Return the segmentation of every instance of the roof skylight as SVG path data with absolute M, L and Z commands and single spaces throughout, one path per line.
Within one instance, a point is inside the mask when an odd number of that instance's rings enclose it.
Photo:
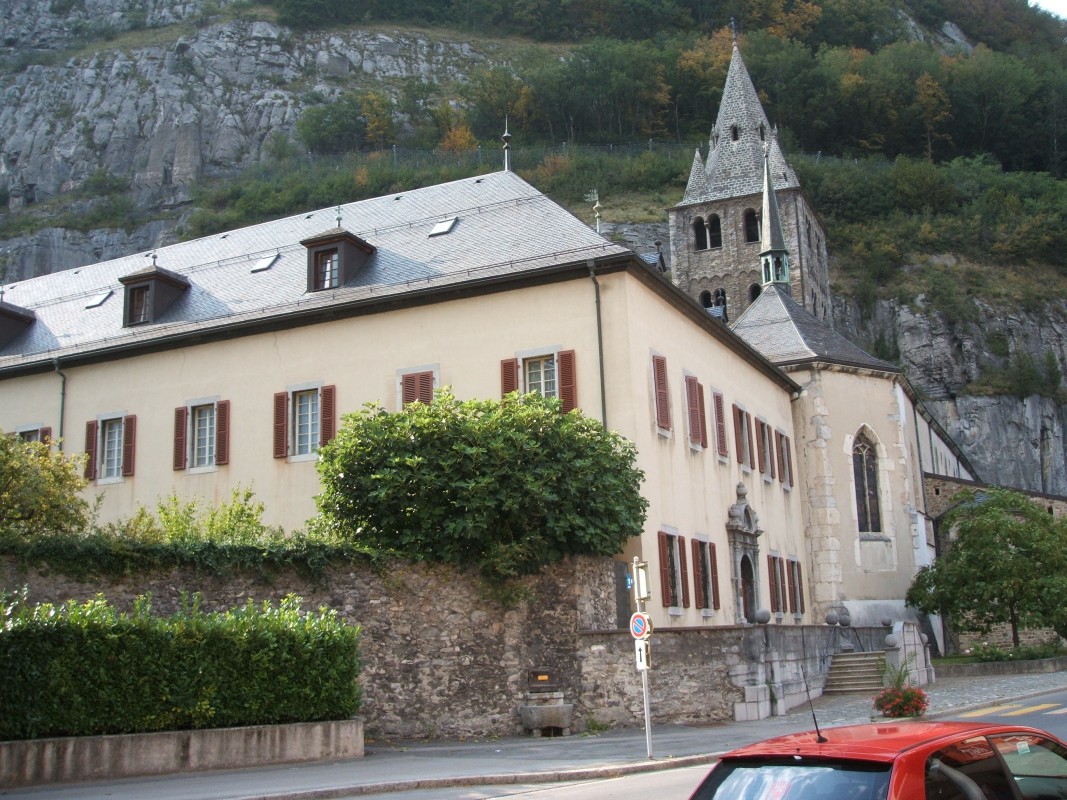
M 446 234 L 450 232 L 453 228 L 459 217 L 452 217 L 437 223 L 428 235 L 432 237 Z
M 276 253 L 259 259 L 252 267 L 250 271 L 252 273 L 262 272 L 270 269 L 279 258 L 279 254 Z
M 113 294 L 113 290 L 107 288 L 107 290 L 96 295 L 89 299 L 85 306 L 86 309 L 96 308 L 100 306 Z

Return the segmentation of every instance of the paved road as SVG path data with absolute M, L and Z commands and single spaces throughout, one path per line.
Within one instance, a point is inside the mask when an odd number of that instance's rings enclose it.
M 1062 740 L 1067 740 L 1067 690 L 1019 700 L 1009 699 L 957 714 L 951 715 L 951 718 L 1004 723 L 1016 723 L 1036 727 L 1051 732 Z
M 583 780 L 600 780 L 658 770 L 710 764 L 717 753 L 776 735 L 811 729 L 811 710 L 803 706 L 784 716 L 756 722 L 716 724 L 702 727 L 674 725 L 653 728 L 653 759 L 648 759 L 643 728 L 608 731 L 600 735 L 545 739 L 516 737 L 458 742 L 368 742 L 365 758 L 317 764 L 189 774 L 0 791 L 5 800 L 251 800 L 317 800 L 437 788 L 556 783 Z M 1067 692 L 1067 672 L 1049 674 L 942 680 L 930 687 L 931 715 L 949 716 L 996 704 L 1012 703 L 1039 692 Z M 868 694 L 819 697 L 813 702 L 821 727 L 870 721 L 874 714 Z M 475 794 L 449 792 L 450 797 L 479 797 Z

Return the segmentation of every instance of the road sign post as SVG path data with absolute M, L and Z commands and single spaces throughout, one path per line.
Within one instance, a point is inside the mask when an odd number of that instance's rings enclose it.
M 643 700 L 647 755 L 649 759 L 653 758 L 651 731 L 650 695 L 648 679 L 650 665 L 650 638 L 652 630 L 651 618 L 644 611 L 642 603 L 650 598 L 651 592 L 648 576 L 648 564 L 634 557 L 633 562 L 633 585 L 636 610 L 630 621 L 630 631 L 635 641 L 636 666 L 642 677 Z

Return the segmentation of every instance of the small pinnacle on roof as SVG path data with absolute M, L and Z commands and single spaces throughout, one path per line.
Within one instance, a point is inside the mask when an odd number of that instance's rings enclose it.
M 505 121 L 505 130 L 502 136 L 504 143 L 503 147 L 504 153 L 504 172 L 510 171 L 510 165 L 511 135 L 508 130 L 508 121 L 506 116 Z

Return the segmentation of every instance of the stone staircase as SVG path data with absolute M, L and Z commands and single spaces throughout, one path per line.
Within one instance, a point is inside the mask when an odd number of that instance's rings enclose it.
M 885 660 L 883 650 L 874 652 L 861 652 L 837 653 L 832 656 L 831 664 L 823 691 L 823 694 L 855 692 L 877 692 L 884 687 Z

